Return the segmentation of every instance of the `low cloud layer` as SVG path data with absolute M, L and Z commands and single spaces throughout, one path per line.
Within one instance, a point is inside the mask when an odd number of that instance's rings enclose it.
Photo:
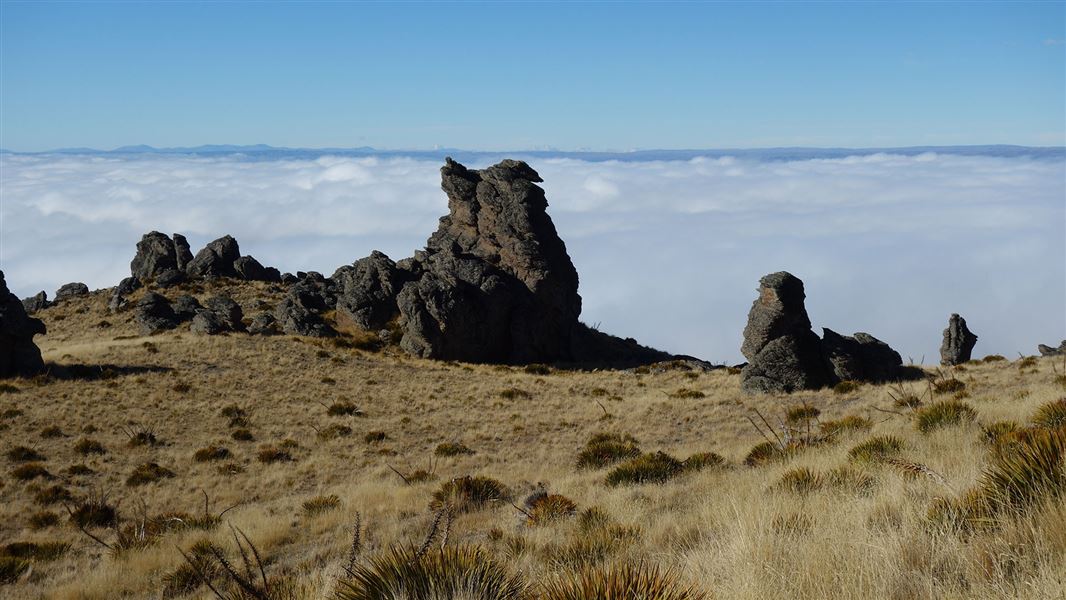
M 1036 345 L 1066 338 L 1066 162 L 1060 159 L 1001 158 L 929 154 L 906 156 L 876 154 L 859 157 L 766 162 L 728 158 L 654 162 L 588 162 L 570 159 L 538 159 L 532 163 L 545 180 L 551 214 L 580 273 L 584 322 L 664 349 L 717 361 L 738 362 L 741 333 L 760 275 L 788 269 L 805 281 L 811 322 L 844 333 L 870 331 L 916 361 L 936 362 L 941 332 L 951 311 L 963 314 L 980 338 L 975 354 L 1033 352 Z M 0 155 L 2 210 L 0 266 L 19 297 L 80 280 L 95 288 L 112 286 L 128 273 L 136 242 L 148 230 L 186 233 L 195 249 L 227 232 L 237 238 L 244 252 L 285 271 L 316 270 L 326 274 L 378 248 L 398 260 L 421 247 L 448 207 L 439 186 L 439 163 L 407 158 L 340 158 L 252 161 L 239 158 L 43 156 Z

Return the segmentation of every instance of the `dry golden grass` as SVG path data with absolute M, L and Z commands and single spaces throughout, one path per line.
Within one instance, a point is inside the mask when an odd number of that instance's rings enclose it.
M 625 563 L 653 565 L 713 599 L 1062 598 L 1066 593 L 1066 509 L 1060 500 L 989 530 L 961 531 L 938 526 L 927 517 L 937 499 L 957 499 L 978 484 L 993 455 L 984 427 L 1005 420 L 1027 425 L 1039 407 L 1064 396 L 1060 364 L 1041 358 L 1022 369 L 1008 361 L 973 362 L 952 374 L 963 384 L 976 419 L 919 432 L 914 415 L 893 406 L 900 387 L 867 385 L 843 395 L 827 389 L 784 396 L 742 394 L 738 374 L 723 370 L 697 374 L 674 370 L 573 372 L 419 361 L 387 350 L 375 354 L 325 340 L 233 335 L 203 338 L 182 330 L 142 339 L 126 314 L 109 315 L 104 293 L 43 311 L 50 334 L 38 340 L 48 362 L 70 366 L 71 376 L 7 381 L 18 390 L 0 394 L 2 460 L 0 540 L 70 543 L 70 549 L 52 561 L 32 561 L 15 583 L 0 586 L 2 598 L 155 598 L 189 572 L 182 554 L 207 539 L 239 561 L 229 523 L 245 533 L 262 554 L 269 577 L 286 579 L 292 598 L 331 598 L 349 558 L 353 522 L 361 515 L 359 562 L 423 543 L 434 521 L 433 493 L 451 479 L 469 475 L 495 478 L 512 490 L 517 508 L 534 489 L 562 495 L 577 509 L 530 527 L 529 516 L 503 500 L 447 520 L 448 545 L 478 548 L 531 585 Z M 577 468 L 578 454 L 598 432 L 631 434 L 643 453 L 663 452 L 681 458 L 715 452 L 726 460 L 713 468 L 685 470 L 662 484 L 607 485 L 607 468 Z M 105 493 L 132 536 L 126 549 L 111 552 L 72 526 L 63 506 L 38 504 L 58 484 L 78 498 Z M 757 408 L 778 434 L 809 440 L 758 468 L 742 464 L 752 447 L 766 440 L 748 420 Z M 888 462 L 850 460 L 848 450 L 875 436 L 898 436 L 903 448 Z M 17 446 L 34 450 L 51 478 L 15 479 L 10 473 L 24 464 L 6 459 Z M 278 294 L 263 284 L 229 288 L 251 318 L 256 301 L 276 303 Z M 125 481 L 148 462 L 175 474 L 133 487 Z M 127 433 L 150 428 L 159 443 L 130 445 Z M 265 448 L 287 452 L 294 460 L 265 463 L 257 458 Z M 107 452 L 80 454 L 74 447 L 83 438 L 98 441 Z M 220 460 L 197 460 L 198 450 L 227 448 Z M 107 544 L 119 544 L 115 530 L 88 529 Z M 439 444 L 461 444 L 472 451 L 439 456 Z M 819 425 L 860 416 L 862 427 Z M 926 383 L 914 383 L 910 394 L 925 397 Z M 240 428 L 253 434 L 250 442 L 231 437 Z M 60 515 L 59 524 L 39 515 L 44 510 Z M 187 597 L 212 597 L 204 587 Z M 309 510 L 331 497 L 328 510 Z

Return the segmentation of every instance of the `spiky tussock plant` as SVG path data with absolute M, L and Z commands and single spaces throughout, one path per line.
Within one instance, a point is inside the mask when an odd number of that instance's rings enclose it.
M 30 567 L 29 562 L 23 559 L 5 556 L 0 556 L 0 585 L 12 583 L 18 580 Z
M 543 591 L 539 598 L 546 600 L 705 600 L 707 595 L 693 586 L 682 581 L 679 576 L 672 572 L 641 563 L 635 565 L 629 564 L 615 565 L 592 569 L 587 568 L 543 585 Z
M 1035 426 L 1051 429 L 1066 427 L 1066 398 L 1062 398 L 1045 404 L 1038 408 L 1031 420 Z
M 448 506 L 461 513 L 475 511 L 480 509 L 490 502 L 508 500 L 512 497 L 510 490 L 500 481 L 488 477 L 478 476 L 465 476 L 443 483 L 439 489 L 434 492 L 430 508 L 436 511 Z
M 578 456 L 577 464 L 578 468 L 602 468 L 624 460 L 635 458 L 641 453 L 638 441 L 632 436 L 628 434 L 606 433 L 599 433 L 593 435 L 587 442 L 585 447 Z
M 314 516 L 334 510 L 340 506 L 340 499 L 336 494 L 317 496 L 306 501 L 302 505 L 305 515 L 309 516 Z
M 986 440 L 990 443 L 997 443 L 1022 429 L 1021 425 L 1014 421 L 1006 420 L 991 423 L 982 427 L 982 432 Z
M 821 422 L 819 426 L 823 435 L 830 436 L 834 436 L 854 431 L 865 431 L 870 429 L 874 423 L 865 417 L 854 415 L 849 415 L 839 419 Z
M 872 491 L 878 482 L 875 477 L 865 471 L 850 465 L 844 465 L 830 470 L 826 473 L 825 478 L 826 483 L 831 487 L 839 490 L 861 494 L 866 494 Z
M 577 505 L 570 499 L 559 494 L 546 494 L 538 497 L 529 504 L 528 511 L 527 524 L 531 526 L 543 525 L 571 517 L 576 513 Z
M 787 470 L 782 476 L 776 484 L 776 488 L 782 490 L 792 492 L 799 494 L 807 494 L 821 489 L 825 483 L 825 477 L 806 467 Z
M 339 581 L 334 595 L 337 600 L 441 600 L 459 598 L 466 600 L 524 600 L 529 598 L 528 586 L 521 578 L 510 573 L 505 566 L 495 561 L 479 548 L 474 546 L 447 546 L 443 548 L 433 548 L 420 555 L 418 548 L 396 548 L 369 558 L 365 564 L 354 565 L 347 577 Z
M 956 400 L 947 400 L 933 403 L 918 410 L 916 414 L 916 428 L 924 434 L 937 429 L 976 421 L 976 412 L 969 404 Z
M 882 435 L 870 438 L 863 442 L 853 447 L 849 452 L 849 458 L 858 462 L 882 462 L 899 454 L 902 450 L 904 446 L 903 440 L 895 436 L 889 435 Z
M 606 476 L 606 482 L 610 487 L 625 484 L 663 483 L 684 472 L 684 463 L 676 458 L 662 452 L 656 452 L 642 455 L 616 467 Z
M 782 459 L 787 456 L 787 452 L 770 442 L 761 442 L 753 447 L 746 456 L 744 460 L 745 465 L 753 467 L 760 466 L 776 460 Z
M 1066 491 L 1066 428 L 1034 430 L 1022 441 L 1015 445 L 1012 452 L 999 453 L 990 467 L 986 470 L 979 483 L 979 488 L 996 510 L 1014 513 L 1025 511 L 1044 497 L 1062 497 Z

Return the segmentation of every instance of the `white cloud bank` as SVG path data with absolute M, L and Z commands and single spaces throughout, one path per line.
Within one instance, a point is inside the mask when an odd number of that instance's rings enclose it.
M 961 313 L 980 337 L 975 354 L 1034 352 L 1036 343 L 1054 343 L 1066 336 L 1066 161 L 925 154 L 911 157 L 882 155 L 766 163 L 728 158 L 665 162 L 590 162 L 568 159 L 537 160 L 532 164 L 544 178 L 552 216 L 580 273 L 584 321 L 661 348 L 718 361 L 740 361 L 741 332 L 760 276 L 787 269 L 805 281 L 812 323 L 842 332 L 869 331 L 916 361 L 936 362 L 941 332 L 951 311 Z M 0 156 L 0 193 L 3 203 L 0 268 L 19 297 L 80 280 L 95 288 L 112 286 L 126 274 L 139 236 L 150 230 L 186 233 L 195 249 L 227 232 L 238 239 L 243 252 L 286 271 L 317 270 L 326 274 L 378 248 L 398 260 L 421 247 L 447 209 L 436 162 L 401 158 L 340 158 L 252 161 L 236 158 L 40 156 Z

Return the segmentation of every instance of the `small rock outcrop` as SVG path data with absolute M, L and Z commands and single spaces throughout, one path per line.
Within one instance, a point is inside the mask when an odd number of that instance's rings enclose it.
M 63 285 L 59 288 L 55 295 L 55 304 L 69 299 L 89 295 L 90 291 L 86 284 L 78 282 L 74 282 Z
M 396 264 L 386 255 L 375 250 L 370 256 L 359 260 L 350 266 L 342 267 L 331 278 L 337 282 L 339 291 L 336 304 L 338 320 L 357 326 L 369 331 L 375 331 L 384 328 L 388 322 L 398 315 L 397 296 L 402 288 L 412 277 L 409 271 L 399 269 Z
M 237 277 L 238 274 L 233 264 L 241 257 L 237 241 L 232 237 L 227 235 L 209 243 L 194 256 L 185 269 L 189 277 L 202 278 L 227 277 Z
M 263 312 L 253 317 L 247 329 L 249 334 L 254 335 L 274 335 L 278 333 L 277 321 L 274 316 L 269 313 Z
M 281 274 L 276 268 L 270 267 L 264 267 L 261 263 L 251 256 L 243 256 L 234 261 L 233 265 L 238 277 L 245 280 L 251 281 L 280 282 L 281 278 Z
M 42 321 L 28 316 L 22 302 L 8 289 L 3 272 L 0 270 L 0 378 L 16 376 L 29 376 L 41 371 L 44 366 L 40 351 L 33 341 L 34 335 L 42 335 L 46 333 L 46 327 Z
M 131 262 L 131 275 L 143 282 L 150 282 L 155 280 L 162 274 L 169 271 L 183 271 L 184 265 L 179 259 L 179 255 L 188 262 L 186 258 L 189 253 L 188 241 L 183 237 L 177 234 L 172 238 L 158 231 L 153 231 L 144 235 L 138 244 L 135 256 Z
M 203 307 L 195 297 L 187 294 L 180 295 L 171 303 L 171 307 L 179 321 L 180 322 L 191 321 L 195 316 Z
M 25 311 L 29 316 L 47 308 L 50 304 L 47 299 L 47 295 L 45 291 L 42 291 L 32 297 L 24 298 L 22 302 Z
M 979 338 L 969 330 L 965 320 L 958 314 L 951 314 L 948 326 L 943 333 L 943 341 L 940 349 L 941 359 L 941 364 L 946 366 L 962 364 L 970 360 L 972 350 Z
M 190 330 L 194 333 L 214 335 L 226 332 L 242 331 L 244 327 L 242 322 L 243 314 L 241 307 L 231 298 L 227 296 L 214 296 L 206 301 L 203 309 L 197 311 L 192 320 Z
M 912 377 L 903 366 L 901 356 L 887 344 L 867 333 L 857 333 L 852 336 L 843 336 L 825 327 L 821 340 L 813 331 L 804 305 L 805 295 L 802 281 L 787 272 L 777 272 L 760 279 L 759 298 L 753 303 L 745 329 L 742 352 L 749 362 L 742 369 L 742 389 L 751 392 L 790 392 L 803 389 L 815 389 L 847 380 L 867 382 L 884 382 Z
M 760 281 L 759 297 L 753 303 L 744 332 L 744 340 L 741 350 L 749 363 L 742 371 L 742 389 L 752 392 L 790 392 L 803 389 L 815 389 L 831 383 L 831 377 L 822 355 L 820 340 L 811 329 L 811 324 L 804 305 L 805 295 L 802 281 L 787 272 L 778 272 L 763 277 Z
M 163 295 L 153 292 L 148 292 L 137 302 L 134 319 L 140 328 L 141 335 L 151 335 L 176 328 L 181 323 L 181 319 L 176 315 L 168 299 Z
M 119 312 L 126 309 L 129 303 L 126 297 L 141 287 L 139 278 L 131 276 L 123 279 L 114 289 L 109 304 L 109 310 L 113 313 Z
M 332 284 L 316 272 L 305 275 L 291 286 L 287 294 L 277 306 L 273 315 L 279 328 L 286 334 L 316 337 L 332 337 L 337 333 L 322 317 L 320 313 L 336 303 L 336 297 L 332 292 Z
M 185 236 L 176 233 L 172 235 L 175 252 L 176 268 L 179 271 L 185 272 L 188 265 L 194 258 L 189 244 Z
M 1063 340 L 1057 348 L 1048 346 L 1043 344 L 1038 344 L 1038 350 L 1041 356 L 1047 357 L 1054 356 L 1061 356 L 1066 355 L 1066 340 Z

